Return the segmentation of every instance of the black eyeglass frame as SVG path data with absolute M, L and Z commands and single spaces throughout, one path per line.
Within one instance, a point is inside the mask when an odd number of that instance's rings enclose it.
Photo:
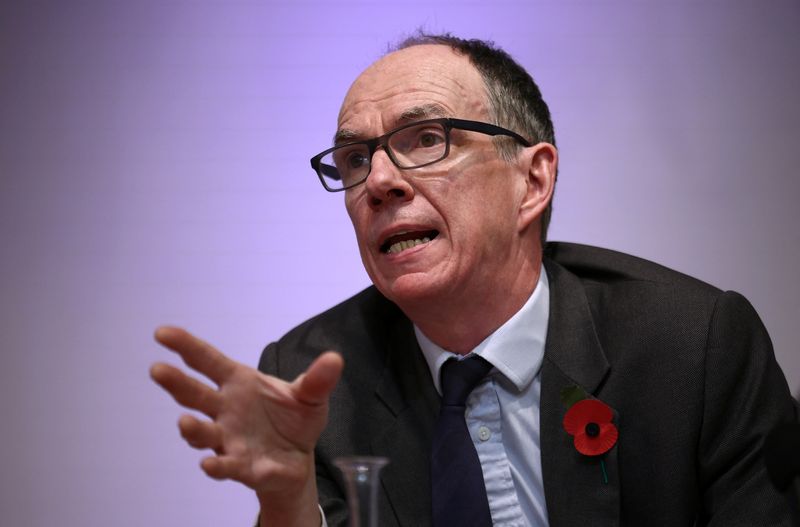
M 357 186 L 365 181 L 371 172 L 372 158 L 379 146 L 383 147 L 389 158 L 395 166 L 401 169 L 413 169 L 425 167 L 443 160 L 449 155 L 450 139 L 450 130 L 456 129 L 476 132 L 491 136 L 509 136 L 526 147 L 534 146 L 531 142 L 515 132 L 493 124 L 476 121 L 452 118 L 437 118 L 413 122 L 394 129 L 381 136 L 371 139 L 340 144 L 321 152 L 310 159 L 311 166 L 315 171 L 325 189 L 330 192 L 340 192 Z M 445 131 L 445 150 L 440 158 L 419 165 L 407 166 L 401 166 L 388 144 L 390 137 L 398 132 L 408 128 L 433 123 L 441 124 Z M 325 156 L 338 149 L 361 144 L 367 146 L 369 158 L 369 169 L 363 179 L 357 182 L 341 188 L 330 188 L 325 180 L 324 169 L 321 161 Z

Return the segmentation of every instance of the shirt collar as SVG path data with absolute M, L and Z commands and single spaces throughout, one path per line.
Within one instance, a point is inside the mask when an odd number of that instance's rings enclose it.
M 544 354 L 549 314 L 549 285 L 544 266 L 541 266 L 538 283 L 532 294 L 520 310 L 473 349 L 468 355 L 477 354 L 488 361 L 520 391 L 529 385 L 540 369 Z M 441 394 L 439 374 L 442 365 L 450 358 L 463 358 L 458 355 L 448 351 L 435 344 L 414 324 L 415 334 L 431 373 L 436 390 Z

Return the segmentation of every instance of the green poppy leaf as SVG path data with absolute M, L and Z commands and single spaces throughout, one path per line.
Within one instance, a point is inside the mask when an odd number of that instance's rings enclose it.
M 585 399 L 588 397 L 585 391 L 582 387 L 575 385 L 571 385 L 561 389 L 560 396 L 561 400 L 567 409 L 577 402 Z

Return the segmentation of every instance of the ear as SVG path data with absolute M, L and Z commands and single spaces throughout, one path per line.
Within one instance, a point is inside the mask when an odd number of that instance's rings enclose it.
M 526 192 L 520 205 L 518 221 L 518 229 L 521 233 L 540 218 L 552 199 L 556 180 L 558 160 L 558 151 L 552 144 L 543 142 L 530 147 L 526 148 L 522 155 L 522 159 L 525 164 L 523 168 L 527 168 Z

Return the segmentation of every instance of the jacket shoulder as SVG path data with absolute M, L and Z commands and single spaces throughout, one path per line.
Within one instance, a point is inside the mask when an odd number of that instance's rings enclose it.
M 546 250 L 545 266 L 554 288 L 564 293 L 566 287 L 586 300 L 591 314 L 594 329 L 612 363 L 617 350 L 631 348 L 624 354 L 627 360 L 636 355 L 648 360 L 651 352 L 674 346 L 701 353 L 708 339 L 711 322 L 721 298 L 732 295 L 738 298 L 736 293 L 725 294 L 719 289 L 699 280 L 650 261 L 615 251 L 571 243 L 549 243 Z M 700 360 L 701 355 L 695 355 L 693 360 Z M 682 355 L 673 353 L 673 358 Z
M 547 242 L 544 254 L 545 258 L 554 262 L 585 282 L 605 283 L 610 284 L 624 282 L 649 282 L 654 284 L 671 285 L 685 288 L 716 297 L 722 290 L 690 276 L 645 259 L 613 250 L 575 243 L 561 242 Z
M 268 345 L 262 354 L 259 364 L 259 370 L 284 378 L 293 378 L 304 370 L 316 356 L 330 349 L 342 354 L 346 362 L 363 360 L 364 356 L 354 357 L 362 350 L 384 340 L 391 326 L 405 317 L 397 306 L 382 295 L 373 285 L 353 296 L 296 326 L 277 341 Z

